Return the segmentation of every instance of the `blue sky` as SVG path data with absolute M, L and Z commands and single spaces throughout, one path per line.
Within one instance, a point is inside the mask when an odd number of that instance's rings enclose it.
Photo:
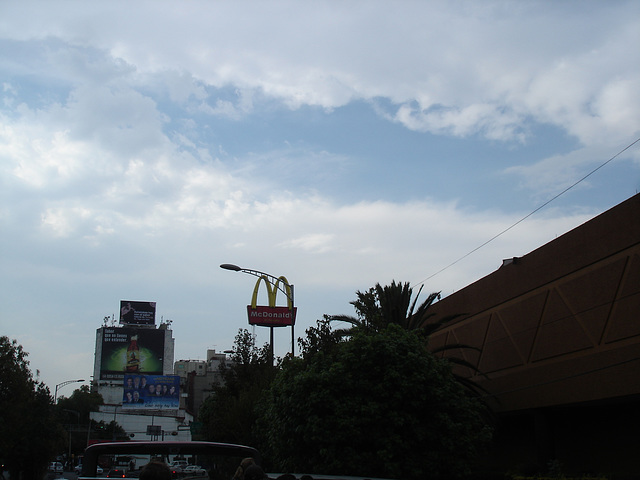
M 299 336 L 324 314 L 351 313 L 356 291 L 397 280 L 449 294 L 496 270 L 504 259 L 528 253 L 639 192 L 640 186 L 640 149 L 637 144 L 528 219 L 468 257 L 455 261 L 498 234 L 640 138 L 640 5 L 636 1 L 492 2 L 459 1 L 247 2 L 149 2 L 9 1 L 0 3 L 0 224 L 2 228 L 0 294 L 2 334 L 18 340 L 29 354 L 31 366 L 50 387 L 68 379 L 92 376 L 95 333 L 105 317 L 117 312 L 120 300 L 157 301 L 159 318 L 171 319 L 176 343 L 175 359 L 205 358 L 207 348 L 229 349 L 239 328 L 248 328 L 245 310 L 255 283 L 252 277 L 219 269 L 223 262 L 286 276 L 295 286 Z M 278 328 L 275 348 L 280 355 L 289 350 L 290 330 Z M 268 328 L 255 328 L 258 343 L 268 342 Z

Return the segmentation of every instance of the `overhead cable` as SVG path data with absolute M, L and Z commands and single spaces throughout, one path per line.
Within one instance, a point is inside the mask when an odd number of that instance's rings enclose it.
M 640 142 L 640 138 L 638 138 L 606 161 L 575 182 L 529 213 L 505 229 L 451 263 L 416 284 L 419 285 L 423 284 L 427 281 L 438 275 L 474 253 L 504 234 L 509 231 L 522 222 L 536 213 L 579 184 L 599 170 L 611 162 L 627 150 L 634 146 L 636 143 Z

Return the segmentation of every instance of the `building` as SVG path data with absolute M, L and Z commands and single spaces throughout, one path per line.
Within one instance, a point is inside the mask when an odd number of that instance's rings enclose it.
M 628 475 L 640 473 L 640 440 L 637 433 L 640 428 L 640 194 L 635 196 L 549 243 L 524 256 L 505 260 L 497 271 L 434 304 L 429 311 L 435 315 L 429 321 L 436 321 L 451 315 L 459 315 L 430 337 L 430 349 L 453 343 L 472 346 L 447 353 L 464 359 L 476 368 L 458 370 L 485 390 L 484 399 L 498 415 L 496 445 L 487 463 L 505 469 L 541 468 L 552 461 L 562 465 L 567 471 Z
M 132 439 L 152 440 L 165 439 L 168 435 L 173 440 L 190 441 L 193 416 L 187 412 L 183 406 L 180 378 L 173 374 L 174 342 L 169 322 L 155 326 L 155 302 L 121 302 L 121 315 L 119 325 L 107 317 L 102 327 L 97 329 L 93 379 L 91 383 L 92 390 L 102 394 L 104 403 L 98 412 L 92 412 L 91 417 L 95 422 L 117 422 Z M 91 431 L 87 439 L 91 444 Z
M 213 389 L 211 386 L 222 383 L 222 378 L 220 372 L 220 365 L 229 362 L 226 353 L 218 353 L 214 350 L 207 350 L 207 360 L 180 360 L 175 362 L 174 373 L 180 377 L 182 386 L 185 393 L 183 397 L 184 403 L 180 405 L 191 415 L 196 418 L 201 405 L 212 393 Z

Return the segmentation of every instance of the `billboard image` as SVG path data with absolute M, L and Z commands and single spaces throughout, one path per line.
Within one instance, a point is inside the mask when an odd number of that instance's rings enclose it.
M 120 301 L 120 324 L 129 325 L 155 325 L 156 302 L 124 301 Z
M 152 329 L 116 328 L 108 328 L 103 328 L 100 379 L 123 379 L 125 374 L 138 374 L 163 375 L 164 346 L 165 330 Z
M 179 409 L 179 393 L 180 377 L 175 375 L 132 375 L 126 374 L 124 377 L 124 385 L 122 405 L 123 409 Z

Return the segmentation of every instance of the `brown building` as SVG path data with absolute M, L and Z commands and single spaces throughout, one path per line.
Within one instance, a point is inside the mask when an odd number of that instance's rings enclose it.
M 468 370 L 464 373 L 487 391 L 485 399 L 497 414 L 496 447 L 487 462 L 500 467 L 523 471 L 544 468 L 551 460 L 563 466 L 565 471 L 640 476 L 640 194 L 630 199 L 525 256 L 506 260 L 497 271 L 434 304 L 431 309 L 435 320 L 453 314 L 462 314 L 431 337 L 430 347 L 458 343 L 475 347 L 450 352 L 474 365 L 481 374 Z

